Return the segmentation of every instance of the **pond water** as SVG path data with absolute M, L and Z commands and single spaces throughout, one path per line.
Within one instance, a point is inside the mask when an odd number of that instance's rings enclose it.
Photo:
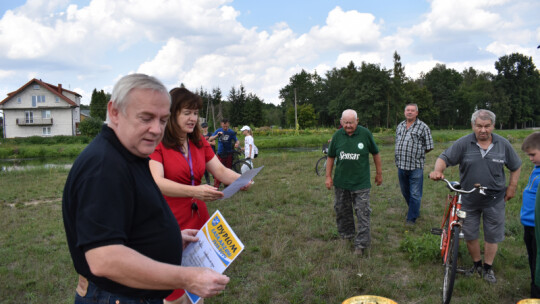
M 0 159 L 0 171 L 8 172 L 13 171 L 30 170 L 34 169 L 47 168 L 61 168 L 70 169 L 73 163 L 74 158 L 31 158 L 27 159 Z
M 61 168 L 70 169 L 75 158 L 29 158 L 27 159 L 0 159 L 0 172 L 5 172 L 27 170 L 46 168 Z M 263 153 L 281 153 L 285 152 L 294 153 L 317 152 L 321 151 L 321 147 L 289 147 L 285 148 L 280 148 L 262 149 Z

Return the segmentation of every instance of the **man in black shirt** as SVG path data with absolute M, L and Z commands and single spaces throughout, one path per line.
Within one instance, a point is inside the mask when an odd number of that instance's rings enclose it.
M 66 181 L 63 198 L 63 218 L 69 248 L 75 268 L 80 275 L 75 303 L 85 303 L 90 298 L 98 299 L 103 298 L 115 299 L 120 302 L 133 301 L 144 303 L 160 303 L 174 289 L 185 289 L 204 298 L 214 296 L 225 288 L 230 278 L 207 268 L 181 267 L 182 248 L 187 242 L 196 241 L 196 230 L 180 230 L 175 218 L 154 181 L 148 167 L 149 156 L 162 138 L 166 123 L 169 117 L 170 97 L 166 89 L 160 81 L 152 77 L 140 74 L 124 76 L 115 86 L 107 110 L 107 120 L 100 133 L 77 158 Z

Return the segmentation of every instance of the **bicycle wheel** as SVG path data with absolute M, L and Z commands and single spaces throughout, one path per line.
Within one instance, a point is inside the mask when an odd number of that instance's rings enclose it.
M 239 160 L 233 164 L 233 169 L 236 173 L 241 174 L 242 174 L 246 171 L 252 169 L 251 164 L 247 161 L 243 160 Z
M 452 295 L 455 277 L 456 273 L 458 256 L 459 246 L 459 238 L 460 226 L 453 226 L 450 236 L 450 241 L 448 245 L 447 257 L 443 264 L 444 268 L 443 286 L 442 295 L 443 304 L 449 304 Z
M 316 164 L 315 171 L 318 176 L 324 176 L 326 173 L 326 168 L 327 156 L 323 156 L 318 160 Z

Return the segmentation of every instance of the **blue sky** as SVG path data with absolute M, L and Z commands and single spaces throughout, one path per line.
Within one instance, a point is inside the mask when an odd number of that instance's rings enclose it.
M 399 52 L 407 77 L 416 78 L 440 62 L 459 71 L 469 67 L 495 73 L 494 62 L 504 55 L 516 52 L 531 56 L 538 68 L 540 52 L 536 47 L 540 42 L 540 2 L 536 0 L 433 0 L 427 1 L 369 0 L 312 0 L 290 1 L 208 0 L 2 0 L 0 4 L 0 100 L 34 77 L 55 85 L 59 83 L 83 96 L 83 103 L 88 104 L 93 89 L 109 91 L 120 77 L 133 72 L 147 73 L 158 77 L 169 89 L 182 83 L 192 90 L 202 87 L 208 90 L 219 87 L 225 97 L 231 88 L 243 85 L 247 92 L 254 93 L 269 103 L 279 104 L 279 90 L 289 82 L 289 78 L 303 69 L 322 75 L 331 68 L 345 66 L 352 60 L 359 66 L 362 61 L 379 64 L 384 68 L 391 68 L 393 51 Z

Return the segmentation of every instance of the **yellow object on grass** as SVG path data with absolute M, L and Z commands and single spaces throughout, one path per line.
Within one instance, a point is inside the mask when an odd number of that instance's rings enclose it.
M 348 299 L 343 302 L 342 304 L 396 304 L 398 303 L 390 299 L 378 296 L 368 295 L 363 295 L 361 296 L 356 296 Z

